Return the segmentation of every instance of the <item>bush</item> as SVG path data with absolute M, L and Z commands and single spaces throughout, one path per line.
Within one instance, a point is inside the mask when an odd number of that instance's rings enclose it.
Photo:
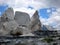
M 53 41 L 55 41 L 51 38 L 44 38 L 43 41 L 47 41 L 45 42 L 49 43 Z

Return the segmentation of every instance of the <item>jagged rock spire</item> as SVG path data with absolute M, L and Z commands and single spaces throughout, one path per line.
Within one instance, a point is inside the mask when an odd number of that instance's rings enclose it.
M 1 17 L 1 21 L 13 20 L 14 18 L 14 13 L 13 8 L 10 8 L 6 9 L 6 10 Z
M 0 26 L 0 30 L 1 36 L 3 34 L 4 35 L 11 34 L 9 32 L 12 30 L 16 29 L 18 26 L 19 25 L 15 22 L 14 17 L 14 12 L 13 8 L 9 8 L 11 7 L 7 8 L 1 17 Z
M 37 11 L 33 14 L 32 18 L 38 19 L 39 18 L 38 11 Z
M 30 26 L 30 27 L 32 31 L 35 30 L 40 30 L 41 28 L 41 23 L 39 18 L 38 11 L 36 11 L 33 15 L 31 19 Z

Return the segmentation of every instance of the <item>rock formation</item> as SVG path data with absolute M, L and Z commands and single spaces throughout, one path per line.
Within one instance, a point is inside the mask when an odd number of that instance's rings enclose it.
M 1 17 L 0 25 L 1 29 L 0 27 L 0 33 L 4 35 L 10 34 L 9 33 L 11 28 L 9 27 L 11 27 L 11 23 L 8 23 L 13 20 L 14 20 L 14 13 L 13 8 L 8 8 L 3 14 Z M 13 23 L 14 23 L 14 22 L 13 21 Z M 10 28 L 10 29 L 9 30 L 9 28 Z
M 45 30 L 43 31 L 48 30 L 46 26 L 44 25 L 42 25 L 41 28 L 41 30 Z
M 47 30 L 51 30 L 51 31 L 55 29 L 53 27 L 49 25 L 45 25 L 45 28 L 46 26 Z
M 38 11 L 36 11 L 32 17 L 30 22 L 29 27 L 32 31 L 39 30 L 41 29 L 41 23 L 39 19 Z
M 14 13 L 13 8 L 8 8 L 3 14 L 1 17 L 1 21 L 9 21 L 14 19 Z
M 18 24 L 19 26 L 21 31 L 22 31 L 23 34 L 27 34 L 31 32 L 31 31 L 28 27 L 29 21 L 30 23 L 30 18 L 28 14 L 24 12 L 21 12 L 17 11 L 16 10 L 14 19 Z
M 11 30 L 9 31 L 14 30 L 18 27 L 18 25 L 15 21 L 14 19 L 13 21 L 5 22 L 3 25 L 6 30 Z
M 29 24 L 30 19 L 29 15 L 27 13 L 23 12 L 16 11 L 15 14 L 15 18 L 14 18 L 17 23 L 21 26 L 21 25 L 24 26 L 24 25 L 27 26 L 28 22 Z
M 7 35 L 11 35 L 9 34 L 14 35 L 27 35 L 27 34 L 31 35 L 29 34 L 34 35 L 30 32 L 32 32 L 36 30 L 40 30 L 41 29 L 40 26 L 41 28 L 41 23 L 39 19 L 38 12 L 36 11 L 32 17 L 31 20 L 28 14 L 24 12 L 22 12 L 16 11 L 14 16 L 14 13 L 13 8 L 8 8 L 3 14 L 1 17 L 0 24 L 0 34 Z

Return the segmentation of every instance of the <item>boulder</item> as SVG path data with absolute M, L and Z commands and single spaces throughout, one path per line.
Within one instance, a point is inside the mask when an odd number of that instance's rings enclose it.
M 30 31 L 27 27 L 18 26 L 20 27 L 18 27 L 14 30 L 11 31 L 11 34 L 14 35 L 24 35 L 27 36 L 25 35 L 31 33 L 31 29 Z
M 0 30 L 0 36 L 5 36 L 10 34 L 9 31 L 6 30 L 2 27 Z
M 14 20 L 12 21 L 11 21 L 3 23 L 3 27 L 4 29 L 9 31 L 14 30 L 18 27 L 18 25 Z

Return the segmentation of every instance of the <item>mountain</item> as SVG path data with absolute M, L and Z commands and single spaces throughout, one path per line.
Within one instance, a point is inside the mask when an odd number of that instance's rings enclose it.
M 47 25 L 42 25 L 41 29 L 44 30 L 53 30 L 55 29 L 51 26 Z
M 28 14 L 24 12 L 16 11 L 15 13 L 15 17 L 14 18 L 16 22 L 20 25 L 22 25 L 25 26 L 23 25 L 27 26 L 27 25 L 30 21 L 30 19 L 29 14 Z
M 41 30 L 48 30 L 46 26 L 44 24 L 41 28 Z
M 39 30 L 41 29 L 41 23 L 39 18 L 38 11 L 36 11 L 31 18 L 30 25 L 30 27 L 32 31 Z

